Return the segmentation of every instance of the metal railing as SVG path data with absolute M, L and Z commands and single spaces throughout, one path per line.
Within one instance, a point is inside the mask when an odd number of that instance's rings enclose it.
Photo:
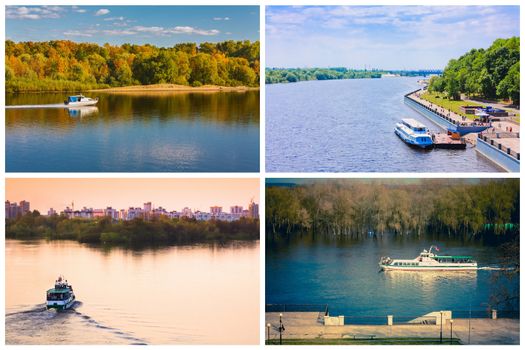
M 497 141 L 497 139 L 507 137 L 511 137 L 509 136 L 501 136 L 501 134 L 510 134 L 508 133 L 493 133 L 495 134 L 487 133 L 479 133 L 478 138 L 486 142 L 492 146 L 493 147 L 517 159 L 518 160 L 520 160 L 520 153 L 513 150 L 509 147 L 504 146 L 504 145 Z M 519 133 L 511 133 L 516 135 L 515 137 L 519 138 Z
M 324 315 L 328 315 L 328 304 L 265 304 L 265 312 L 277 312 L 281 313 L 288 312 L 318 312 Z

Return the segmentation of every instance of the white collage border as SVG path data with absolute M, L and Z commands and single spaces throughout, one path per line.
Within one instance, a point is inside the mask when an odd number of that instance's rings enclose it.
M 0 192 L 5 199 L 5 178 L 160 178 L 258 178 L 260 185 L 260 263 L 260 326 L 260 345 L 239 345 L 234 348 L 247 349 L 265 348 L 265 248 L 265 178 L 271 178 L 520 178 L 520 203 L 523 197 L 523 184 L 521 172 L 517 173 L 466 173 L 462 172 L 446 173 L 366 173 L 362 172 L 344 173 L 265 173 L 265 71 L 266 63 L 265 6 L 314 5 L 344 5 L 348 6 L 359 5 L 451 5 L 521 5 L 519 0 L 441 0 L 381 0 L 326 0 L 219 0 L 154 0 L 146 2 L 145 0 L 110 0 L 100 1 L 78 0 L 74 1 L 52 0 L 43 1 L 27 0 L 4 0 L 4 4 L 0 7 L 1 29 L 4 39 L 1 43 L 1 51 L 5 53 L 5 5 L 82 5 L 86 6 L 133 5 L 166 6 L 203 5 L 251 5 L 260 7 L 260 116 L 260 173 L 5 173 L 5 88 L 0 97 L 3 113 L 0 149 L 1 168 L 3 181 Z M 1 281 L 1 304 L 3 312 L 3 321 L 0 326 L 2 337 L 1 347 L 13 348 L 5 345 L 5 249 L 1 248 L 1 267 L 3 274 Z M 232 347 L 225 345 L 191 345 L 191 349 L 224 349 Z M 379 345 L 373 347 L 382 349 L 407 348 L 406 346 Z M 321 348 L 321 346 L 285 346 L 285 348 L 306 348 L 310 349 Z M 116 346 L 71 346 L 85 348 L 113 348 Z M 3 225 L 1 241 L 5 248 L 5 226 Z M 0 76 L 0 85 L 5 87 L 5 73 Z M 5 57 L 2 53 L 0 57 L 0 64 L 5 67 Z M 44 349 L 54 349 L 54 344 L 37 347 Z M 524 24 L 520 15 L 520 33 L 523 32 Z M 5 213 L 1 212 L 0 220 L 5 223 Z M 523 218 L 524 210 L 521 205 L 519 218 Z M 495 349 L 499 346 L 484 346 L 483 349 Z M 189 348 L 189 345 L 173 345 L 179 348 Z M 522 302 L 520 309 L 521 315 L 525 309 Z M 17 349 L 29 348 L 29 346 L 16 346 Z M 520 85 L 525 80 L 521 73 Z M 363 346 L 345 346 L 352 348 L 359 348 Z M 523 289 L 523 281 L 520 281 L 520 289 Z M 520 251 L 524 245 L 523 240 L 520 244 Z M 524 144 L 520 139 L 520 148 Z M 525 259 L 521 256 L 521 263 Z

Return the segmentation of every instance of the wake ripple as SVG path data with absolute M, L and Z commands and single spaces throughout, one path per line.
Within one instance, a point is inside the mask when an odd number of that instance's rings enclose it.
M 7 313 L 5 314 L 6 328 L 16 337 L 17 335 L 26 336 L 30 335 L 34 337 L 33 330 L 39 330 L 52 329 L 56 326 L 67 329 L 68 324 L 73 322 L 67 322 L 67 318 L 72 317 L 77 317 L 77 319 L 88 326 L 93 327 L 102 331 L 108 332 L 117 337 L 124 340 L 131 345 L 147 345 L 146 341 L 136 337 L 131 334 L 117 328 L 105 325 L 99 322 L 90 316 L 81 312 L 76 309 L 82 305 L 82 302 L 76 301 L 72 308 L 68 310 L 57 312 L 55 309 L 47 310 L 45 304 L 39 304 L 26 310 Z

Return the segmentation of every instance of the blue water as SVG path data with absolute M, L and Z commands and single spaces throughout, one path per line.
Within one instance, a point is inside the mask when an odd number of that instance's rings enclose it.
M 491 296 L 499 293 L 503 290 L 517 290 L 519 282 L 515 280 L 511 282 L 506 278 L 497 279 L 500 271 L 479 270 L 472 272 L 413 272 L 401 271 L 379 272 L 378 263 L 381 256 L 389 256 L 395 258 L 414 258 L 424 249 L 428 249 L 431 244 L 437 244 L 443 253 L 471 255 L 478 261 L 479 266 L 486 266 L 497 263 L 497 249 L 477 244 L 464 244 L 454 241 L 443 241 L 396 239 L 387 238 L 375 240 L 371 238 L 358 241 L 335 241 L 306 238 L 292 242 L 277 244 L 268 243 L 266 254 L 266 304 L 327 304 L 331 315 L 343 315 L 363 319 L 370 318 L 371 322 L 384 323 L 386 315 L 391 314 L 397 317 L 417 317 L 432 311 L 453 310 L 455 315 L 467 317 L 469 310 L 474 310 L 474 314 L 479 316 L 488 310 L 488 304 L 494 304 Z M 510 308 L 500 305 L 501 310 Z
M 99 94 L 100 101 L 95 108 L 71 110 L 51 108 L 6 109 L 6 171 L 11 172 L 257 172 L 259 168 L 259 91 L 251 91 L 244 93 L 203 93 L 199 94 L 177 93 L 149 93 L 145 95 L 129 94 Z M 6 96 L 6 105 L 36 105 L 57 103 L 64 99 L 64 94 L 24 94 Z
M 386 78 L 384 79 L 365 79 L 318 81 L 311 81 L 288 84 L 274 84 L 266 85 L 266 170 L 270 172 L 496 172 L 503 171 L 481 155 L 473 147 L 466 150 L 448 150 L 444 149 L 422 150 L 411 148 L 401 141 L 394 133 L 395 123 L 406 117 L 414 118 L 425 124 L 434 132 L 444 132 L 437 125 L 404 104 L 403 95 L 420 87 L 417 83 L 418 78 Z

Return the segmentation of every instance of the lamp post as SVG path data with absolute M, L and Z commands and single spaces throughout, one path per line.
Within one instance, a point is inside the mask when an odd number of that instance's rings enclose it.
M 270 334 L 271 324 L 269 323 L 267 323 L 267 343 L 270 344 Z
M 280 318 L 279 323 L 280 321 L 279 331 L 279 335 L 280 339 L 279 342 L 281 346 L 282 344 L 282 333 L 284 330 L 283 324 L 282 322 L 282 318 L 283 314 L 281 312 L 279 316 Z
M 450 344 L 452 344 L 453 327 L 453 319 L 450 319 Z
M 441 319 L 440 324 L 440 343 L 442 343 L 443 337 L 442 338 L 443 334 L 443 311 L 440 311 L 440 315 Z

